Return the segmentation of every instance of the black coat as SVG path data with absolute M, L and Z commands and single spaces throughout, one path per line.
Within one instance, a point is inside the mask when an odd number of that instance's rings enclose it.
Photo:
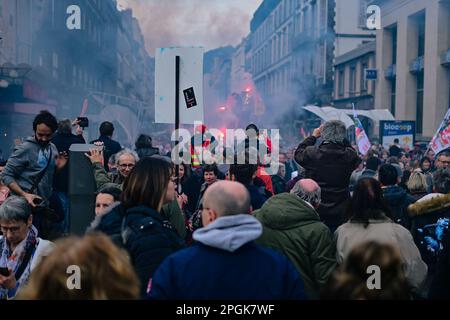
M 83 136 L 75 135 L 71 133 L 56 133 L 51 141 L 56 147 L 59 152 L 66 152 L 68 155 L 71 144 L 85 144 L 85 140 L 84 140 Z M 69 161 L 66 165 L 61 171 L 55 173 L 53 181 L 53 187 L 55 191 L 58 191 L 68 193 L 69 177 Z
M 383 196 L 392 211 L 393 217 L 389 217 L 397 223 L 400 224 L 407 229 L 410 230 L 411 226 L 411 222 L 409 217 L 408 210 L 409 205 L 410 205 L 416 201 L 414 197 L 407 193 L 404 189 L 396 185 L 383 188 Z
M 440 255 L 437 267 L 436 274 L 435 274 L 430 288 L 429 295 L 429 299 L 450 299 L 450 232 L 447 231 L 446 235 L 444 237 L 442 242 L 443 250 Z
M 166 257 L 184 247 L 184 242 L 181 238 L 172 224 L 166 219 L 165 215 L 145 206 L 139 206 L 125 210 L 122 205 L 118 205 L 99 219 L 98 224 L 92 226 L 92 231 L 100 231 L 108 235 L 113 241 L 117 245 L 126 249 L 129 254 L 136 273 L 140 281 L 141 287 L 141 296 L 145 297 L 147 288 L 149 281 L 155 271 Z M 122 222 L 126 231 L 122 235 Z
M 305 139 L 298 147 L 295 153 L 295 159 L 297 163 L 305 169 L 305 177 L 315 181 L 321 186 L 322 202 L 318 212 L 325 223 L 334 230 L 343 220 L 343 211 L 350 196 L 349 188 L 350 176 L 357 166 L 358 155 L 348 142 L 341 144 L 323 142 L 319 145 L 315 146 L 317 139 L 312 136 Z
M 154 273 L 164 259 L 176 251 L 184 247 L 184 241 L 180 238 L 172 224 L 163 218 L 161 214 L 151 208 L 143 206 L 127 209 L 127 216 L 125 220 L 125 224 L 129 231 L 125 242 L 125 246 L 130 255 L 132 263 L 141 283 L 141 293 L 144 298 L 149 281 L 153 276 Z

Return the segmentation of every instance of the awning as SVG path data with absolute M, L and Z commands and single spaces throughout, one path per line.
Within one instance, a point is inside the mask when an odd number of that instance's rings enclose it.
M 304 106 L 306 107 L 301 107 L 304 109 L 316 115 L 320 118 L 325 121 L 338 120 L 342 121 L 345 125 L 347 129 L 354 125 L 354 123 L 352 119 L 344 112 L 342 112 L 342 110 L 331 107 Z
M 302 108 L 316 115 L 320 118 L 325 121 L 336 120 L 340 120 L 345 124 L 347 129 L 354 125 L 354 123 L 351 117 L 353 114 L 353 109 L 338 109 L 331 107 L 306 106 Z M 389 110 L 385 109 L 376 109 L 372 110 L 356 110 L 356 114 L 360 116 L 364 116 L 372 120 L 377 124 L 381 121 L 391 121 L 395 119 Z

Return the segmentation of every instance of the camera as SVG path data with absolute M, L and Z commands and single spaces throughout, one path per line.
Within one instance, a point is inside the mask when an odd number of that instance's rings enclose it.
M 89 121 L 87 117 L 78 117 L 77 120 L 79 121 L 79 125 L 81 128 L 85 128 L 89 127 Z
M 10 273 L 8 269 L 9 268 L 0 267 L 0 275 L 7 277 L 11 274 Z
M 46 205 L 46 203 L 44 199 L 38 198 L 34 198 L 33 200 L 33 204 L 37 205 L 35 206 L 38 207 L 45 207 Z

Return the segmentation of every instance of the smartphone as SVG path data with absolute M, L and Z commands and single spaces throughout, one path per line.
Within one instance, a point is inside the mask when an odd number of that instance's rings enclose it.
M 78 117 L 77 119 L 79 122 L 80 120 L 79 125 L 81 128 L 85 128 L 89 127 L 89 121 L 87 117 Z
M 11 274 L 10 273 L 8 269 L 9 268 L 0 267 L 0 275 L 7 277 Z

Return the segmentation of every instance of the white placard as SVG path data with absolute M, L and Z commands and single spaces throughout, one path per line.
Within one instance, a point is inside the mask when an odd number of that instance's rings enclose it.
M 155 56 L 155 123 L 175 124 L 175 56 L 180 56 L 180 92 L 179 96 L 180 108 L 180 124 L 194 124 L 194 122 L 204 122 L 203 99 L 203 62 L 204 48 L 200 47 L 175 47 L 171 48 L 157 48 Z M 184 91 L 192 88 L 195 95 L 196 105 L 192 107 L 188 108 Z

